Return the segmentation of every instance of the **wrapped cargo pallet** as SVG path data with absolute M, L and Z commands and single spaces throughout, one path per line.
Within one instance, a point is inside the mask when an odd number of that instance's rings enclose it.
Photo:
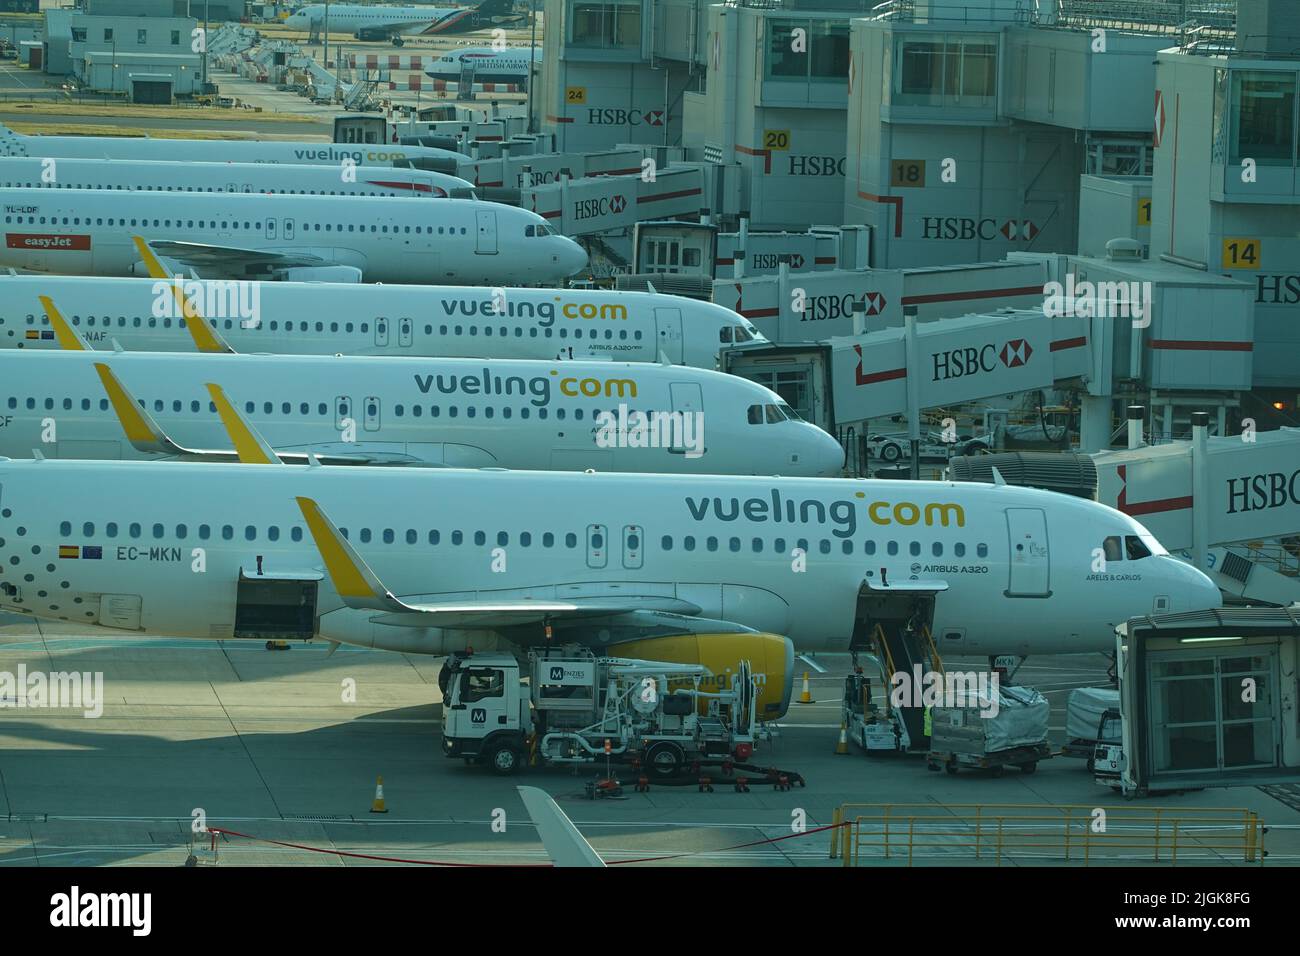
M 1073 741 L 1095 742 L 1101 717 L 1106 710 L 1120 708 L 1120 696 L 1118 690 L 1109 688 L 1077 688 L 1072 690 L 1068 698 L 1066 731 L 1068 740 Z

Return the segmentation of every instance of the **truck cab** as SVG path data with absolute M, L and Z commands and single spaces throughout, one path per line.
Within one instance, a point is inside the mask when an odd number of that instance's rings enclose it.
M 500 774 L 513 773 L 525 761 L 532 720 L 528 690 L 521 677 L 519 662 L 511 655 L 477 655 L 467 658 L 450 658 L 444 666 L 450 671 L 444 696 L 442 745 L 445 756 L 464 758 L 467 763 L 484 763 Z

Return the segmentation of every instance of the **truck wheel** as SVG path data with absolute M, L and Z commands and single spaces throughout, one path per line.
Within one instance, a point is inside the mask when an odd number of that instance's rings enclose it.
M 1022 764 L 1020 768 L 1023 773 L 1027 774 L 1031 774 L 1035 772 L 1037 768 L 1037 762 L 1027 762 L 1029 763 Z
M 645 755 L 644 764 L 651 774 L 661 779 L 665 779 L 675 776 L 680 772 L 684 762 L 684 753 L 679 745 L 666 741 L 660 741 L 649 748 Z
M 1093 758 L 1089 757 L 1086 762 L 1086 767 L 1087 773 L 1091 775 L 1095 772 L 1095 762 Z
M 522 754 L 512 742 L 501 742 L 491 746 L 486 754 L 486 762 L 496 774 L 504 776 L 514 774 L 518 769 L 522 761 Z
M 902 450 L 897 444 L 891 443 L 886 443 L 881 450 L 881 458 L 886 462 L 892 463 L 898 461 L 902 456 Z

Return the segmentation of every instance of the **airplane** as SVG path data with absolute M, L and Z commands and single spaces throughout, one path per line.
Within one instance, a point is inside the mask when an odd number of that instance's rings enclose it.
M 463 658 L 473 652 L 575 644 L 616 649 L 620 656 L 703 664 L 719 675 L 718 658 L 751 660 L 767 680 L 758 703 L 764 716 L 783 714 L 791 698 L 794 652 L 858 652 L 879 622 L 902 625 L 928 605 L 940 653 L 1014 655 L 1112 650 L 1115 626 L 1133 616 L 1221 607 L 1220 591 L 1201 571 L 1173 557 L 1133 518 L 1091 500 L 999 482 L 991 484 L 893 480 L 624 474 L 235 463 L 58 461 L 0 459 L 0 610 L 142 635 L 211 639 L 314 639 L 382 650 Z M 1096 554 L 1114 555 L 1099 572 Z
M 232 355 L 68 351 L 27 354 L 0 351 L 0 457 L 26 457 L 35 449 L 52 458 L 234 461 L 222 422 L 234 404 L 282 460 L 288 452 L 305 462 L 308 451 L 331 463 L 718 474 L 839 475 L 845 458 L 841 445 L 821 428 L 800 420 L 776 394 L 752 381 L 715 371 L 647 363 L 328 356 Z M 641 413 L 655 426 L 638 434 L 632 424 Z M 208 394 L 204 383 L 217 383 L 230 399 Z
M 106 189 L 131 191 L 329 195 L 399 196 L 409 198 L 475 198 L 475 187 L 464 179 L 431 170 L 396 168 L 345 173 L 340 167 L 324 165 L 280 165 L 257 163 L 227 163 L 15 158 L 0 158 L 0 188 L 49 189 Z
M 540 215 L 520 208 L 477 200 L 447 198 L 435 204 L 408 198 L 337 196 L 326 205 L 315 196 L 156 193 L 145 204 L 128 192 L 90 190 L 0 189 L 5 239 L 0 265 L 42 273 L 112 276 L 142 274 L 144 265 L 134 239 L 141 236 L 156 255 L 170 263 L 170 272 L 189 271 L 211 278 L 413 283 L 446 280 L 494 285 L 557 283 L 585 268 L 588 256 L 579 244 L 557 233 Z
M 510 48 L 498 51 L 490 47 L 474 47 L 452 51 L 438 58 L 425 74 L 437 80 L 459 82 L 465 69 L 473 69 L 473 82 L 484 83 L 499 83 L 528 85 L 531 66 L 542 62 L 543 56 L 541 48 Z
M 473 160 L 464 154 L 440 148 L 411 145 L 328 143 L 309 141 L 201 140 L 151 138 L 145 137 L 24 135 L 0 124 L 0 156 L 66 159 L 78 158 L 180 162 L 227 162 L 341 166 L 347 160 L 357 166 L 410 167 L 452 173 Z
M 55 349 L 61 347 L 40 297 L 47 295 L 93 347 L 111 349 L 114 341 L 127 351 L 195 351 L 329 355 L 397 355 L 531 359 L 616 360 L 630 362 L 668 362 L 710 369 L 718 368 L 720 349 L 770 344 L 748 320 L 714 303 L 653 292 L 393 285 L 354 285 L 337 283 L 184 281 L 178 288 L 185 312 L 177 298 L 178 282 L 164 279 L 0 275 L 0 348 Z M 196 307 L 201 318 L 188 322 Z
M 430 6 L 396 6 L 361 4 L 314 4 L 299 9 L 284 21 L 287 26 L 301 30 L 322 30 L 328 22 L 330 32 L 350 32 L 357 40 L 368 41 L 390 39 L 394 46 L 404 46 L 403 35 L 448 35 L 461 34 L 525 21 L 527 17 L 513 13 L 514 0 L 483 0 L 477 6 L 460 8 L 437 8 Z

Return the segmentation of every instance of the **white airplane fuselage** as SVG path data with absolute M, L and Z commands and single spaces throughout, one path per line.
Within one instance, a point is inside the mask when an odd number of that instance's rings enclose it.
M 400 168 L 369 169 L 345 176 L 339 167 L 324 165 L 291 165 L 255 163 L 132 161 L 97 159 L 48 159 L 0 157 L 0 188 L 47 189 L 103 189 L 157 192 L 388 196 L 411 198 L 445 198 L 454 190 L 474 191 L 473 184 L 457 177 L 429 170 Z
M 839 475 L 844 460 L 841 446 L 821 428 L 798 420 L 768 421 L 767 407 L 784 405 L 780 397 L 757 383 L 719 372 L 649 363 L 547 362 L 513 360 L 87 352 L 0 352 L 0 457 L 23 458 L 37 449 L 50 458 L 158 460 L 161 455 L 140 450 L 129 440 L 94 367 L 105 364 L 175 444 L 189 450 L 226 450 L 232 446 L 204 384 L 219 384 L 235 406 L 277 452 L 311 452 L 385 464 L 703 474 Z M 621 406 L 628 415 L 679 412 L 679 433 L 635 435 L 635 429 L 601 429 L 600 411 L 618 414 Z
M 1157 607 L 1179 612 L 1220 605 L 1219 591 L 1202 573 L 1165 553 L 1138 521 L 1093 501 L 1014 486 L 873 480 L 616 475 L 463 470 L 120 462 L 0 461 L 0 609 L 148 634 L 218 638 L 234 633 L 239 578 L 320 582 L 313 618 L 318 636 L 345 643 L 433 655 L 492 648 L 498 634 L 478 628 L 411 626 L 400 616 L 347 606 L 327 575 L 295 497 L 316 501 L 391 593 L 405 603 L 451 601 L 466 608 L 519 599 L 684 602 L 700 615 L 790 637 L 799 650 L 843 651 L 862 625 L 861 603 L 896 586 L 948 585 L 935 601 L 934 632 L 941 653 L 1019 654 L 1109 650 L 1115 624 Z M 1095 553 L 1107 538 L 1132 538 L 1153 553 L 1097 570 Z M 540 626 L 523 639 L 543 640 Z M 597 623 L 590 640 L 603 640 Z
M 573 240 L 551 233 L 544 220 L 535 213 L 502 204 L 466 199 L 446 199 L 434 204 L 415 199 L 357 196 L 321 197 L 281 195 L 158 193 L 145 200 L 125 191 L 0 189 L 0 218 L 5 234 L 0 265 L 43 273 L 71 275 L 126 276 L 134 273 L 141 258 L 133 238 L 173 245 L 154 247 L 159 256 L 206 278 L 288 278 L 294 269 L 343 269 L 369 282 L 415 283 L 451 280 L 471 284 L 556 284 L 586 266 L 587 255 Z
M 232 281 L 184 283 L 181 290 L 238 353 L 475 357 L 555 360 L 562 352 L 565 358 L 653 362 L 665 355 L 670 363 L 706 368 L 718 367 L 720 349 L 767 342 L 750 322 L 730 310 L 712 303 L 666 294 L 575 289 L 508 289 L 497 295 L 493 289 L 476 287 Z M 176 284 L 147 279 L 0 275 L 0 348 L 55 349 L 59 347 L 39 298 L 46 295 L 94 349 L 111 349 L 114 340 L 128 351 L 190 352 L 195 348 L 172 292 Z

